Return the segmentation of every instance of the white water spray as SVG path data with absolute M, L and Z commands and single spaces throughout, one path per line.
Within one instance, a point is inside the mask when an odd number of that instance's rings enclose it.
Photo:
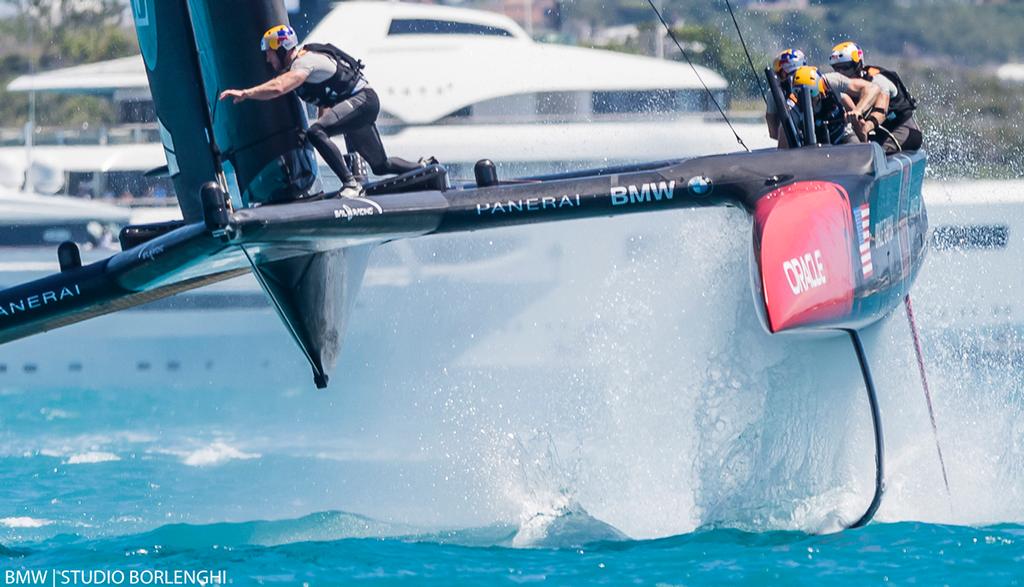
M 834 532 L 859 517 L 870 501 L 874 482 L 874 447 L 866 395 L 851 343 L 845 336 L 810 340 L 767 335 L 756 321 L 749 283 L 749 224 L 740 211 L 699 210 L 658 218 L 587 222 L 545 237 L 543 228 L 530 228 L 535 238 L 558 238 L 564 261 L 555 287 L 508 324 L 484 337 L 460 357 L 461 374 L 451 375 L 466 386 L 449 389 L 446 423 L 453 428 L 444 442 L 456 474 L 471 474 L 495 511 L 520 521 L 524 537 L 529 534 L 529 511 L 561 512 L 577 507 L 635 538 L 674 535 L 710 525 L 754 530 L 787 529 Z M 866 336 L 880 399 L 886 442 L 888 492 L 877 517 L 883 521 L 916 520 L 978 524 L 1021 519 L 1020 494 L 1024 461 L 1020 449 L 1020 379 L 1003 356 L 992 367 L 923 318 L 921 328 L 953 496 L 946 496 L 903 307 Z M 565 471 L 561 475 L 524 476 L 506 437 L 545 434 L 564 458 L 533 466 Z M 922 295 L 920 305 L 935 303 L 934 296 Z

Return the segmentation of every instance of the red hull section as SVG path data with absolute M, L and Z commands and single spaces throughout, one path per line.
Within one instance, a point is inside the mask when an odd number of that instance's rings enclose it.
M 856 283 L 851 255 L 853 227 L 850 199 L 843 187 L 834 183 L 818 181 L 806 181 L 787 185 L 758 200 L 754 211 L 755 253 L 760 270 L 761 286 L 769 330 L 773 333 L 847 317 L 852 309 Z

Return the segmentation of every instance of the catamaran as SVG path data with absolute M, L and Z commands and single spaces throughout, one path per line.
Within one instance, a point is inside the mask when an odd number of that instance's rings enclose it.
M 922 152 L 886 156 L 877 145 L 823 146 L 815 143 L 809 93 L 802 95 L 803 127 L 787 127 L 794 148 L 710 156 L 511 179 L 501 177 L 493 162 L 483 158 L 474 165 L 474 182 L 454 185 L 440 164 L 368 184 L 366 198 L 326 197 L 313 152 L 301 139 L 307 117 L 295 96 L 269 102 L 234 105 L 217 102 L 220 87 L 251 87 L 266 77 L 261 54 L 237 49 L 288 17 L 280 0 L 247 1 L 245 16 L 230 2 L 159 3 L 149 0 L 132 4 L 170 176 L 175 186 L 183 220 L 125 227 L 119 236 L 124 251 L 85 265 L 78 246 L 70 240 L 57 247 L 60 273 L 0 291 L 0 344 L 251 273 L 255 277 L 322 388 L 338 358 L 371 251 L 384 242 L 510 226 L 702 207 L 733 206 L 752 215 L 752 255 L 757 312 L 769 333 L 848 336 L 861 369 L 872 415 L 876 448 L 876 493 L 855 527 L 869 522 L 880 504 L 883 487 L 882 428 L 869 357 L 859 334 L 905 304 L 926 252 L 927 217 L 921 192 L 927 156 Z M 704 85 L 710 101 L 723 110 L 712 89 Z M 212 26 L 230 20 L 234 27 Z

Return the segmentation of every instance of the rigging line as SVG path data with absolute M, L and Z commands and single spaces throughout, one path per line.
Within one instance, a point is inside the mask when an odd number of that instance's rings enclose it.
M 750 54 L 733 9 L 730 0 L 725 0 L 729 12 L 743 49 L 752 73 L 760 91 L 763 99 L 767 106 L 768 102 L 766 91 L 754 65 Z
M 735 137 L 738 143 L 749 153 L 751 150 L 745 143 L 738 133 L 721 105 L 700 74 L 696 67 L 667 22 L 652 0 L 646 0 L 666 30 L 669 36 L 680 51 L 702 85 L 707 94 L 716 107 Z
M 917 363 L 924 392 L 940 465 L 947 495 L 951 497 L 951 492 L 947 472 L 939 439 L 934 409 L 929 386 L 927 379 L 922 349 L 909 293 L 904 300 L 916 355 Z

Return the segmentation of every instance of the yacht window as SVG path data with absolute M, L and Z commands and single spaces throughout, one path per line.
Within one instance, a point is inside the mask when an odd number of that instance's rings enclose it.
M 665 90 L 654 90 L 538 92 L 504 96 L 481 101 L 448 114 L 438 122 L 442 124 L 533 122 L 542 121 L 583 121 L 628 118 L 684 113 L 699 113 L 713 111 L 714 107 L 706 92 L 699 90 Z M 715 97 L 723 107 L 728 107 L 728 92 L 715 92 Z
M 94 242 L 84 222 L 57 226 L 39 225 L 9 225 L 0 227 L 0 247 L 16 247 L 49 246 L 68 240 L 79 243 L 85 243 Z
M 43 235 L 43 240 L 47 243 L 61 243 L 70 240 L 72 237 L 72 232 L 66 228 L 56 227 L 44 230 Z
M 390 24 L 388 35 L 433 35 L 437 34 L 448 35 L 479 35 L 513 37 L 512 32 L 498 27 L 470 23 L 429 19 L 393 19 Z
M 127 100 L 119 103 L 118 120 L 122 123 L 152 123 L 158 121 L 153 100 Z
M 137 198 L 150 198 L 165 199 L 174 196 L 173 181 L 167 177 L 146 177 L 144 171 L 138 170 L 131 171 L 113 171 L 105 173 L 83 172 L 69 172 L 65 194 L 85 198 L 103 198 L 107 199 L 120 198 L 124 199 Z
M 449 114 L 448 116 L 454 118 L 463 119 L 471 117 L 473 114 L 473 110 L 472 106 L 466 106 Z
M 697 112 L 707 110 L 708 106 L 706 94 L 697 90 L 624 90 L 622 91 L 602 91 L 594 92 L 592 97 L 593 109 L 594 114 L 656 113 L 679 112 Z
M 581 105 L 579 98 L 584 93 L 580 92 L 543 92 L 536 95 L 536 113 L 542 115 L 571 115 L 586 110 Z

